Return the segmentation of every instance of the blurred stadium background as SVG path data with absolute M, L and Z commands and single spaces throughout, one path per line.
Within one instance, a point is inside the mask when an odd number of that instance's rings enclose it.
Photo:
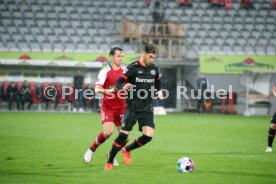
M 274 153 L 264 153 L 271 114 L 275 113 L 276 103 L 271 90 L 276 82 L 276 0 L 161 0 L 159 9 L 155 7 L 156 0 L 0 0 L 0 158 L 0 183 L 138 183 L 187 183 L 191 184 L 238 183 L 248 184 L 275 183 L 276 178 L 275 171 L 276 161 Z M 55 86 L 59 92 L 62 86 L 73 86 L 75 73 L 79 69 L 84 77 L 84 88 L 93 88 L 99 70 L 107 64 L 109 49 L 117 45 L 124 49 L 124 65 L 132 62 L 140 56 L 142 47 L 144 43 L 152 43 L 157 47 L 159 52 L 155 62 L 160 67 L 162 78 L 163 88 L 170 90 L 170 96 L 162 104 L 169 115 L 156 117 L 156 135 L 151 144 L 133 152 L 133 164 L 130 168 L 124 165 L 122 156 L 118 155 L 120 166 L 109 172 L 104 172 L 105 156 L 117 133 L 101 146 L 91 164 L 87 165 L 82 162 L 83 155 L 92 140 L 102 128 L 100 123 L 99 108 L 101 99 L 84 99 L 85 113 L 66 113 L 73 111 L 74 93 L 63 99 L 58 95 L 57 101 L 51 100 L 48 110 L 42 92 L 50 85 Z M 210 84 L 214 86 L 214 93 L 223 88 L 228 92 L 227 96 L 234 96 L 233 100 L 222 100 L 215 98 L 208 104 L 208 114 L 201 116 L 195 116 L 197 100 L 181 98 L 177 99 L 177 86 L 187 86 L 187 96 L 191 97 L 192 90 L 197 89 L 197 80 L 200 73 L 204 73 Z M 33 104 L 30 110 L 18 113 L 15 98 L 10 112 L 8 112 L 8 103 L 7 88 L 13 81 L 19 90 L 25 80 L 29 83 Z M 176 161 L 183 156 L 191 157 L 195 163 L 195 170 L 189 175 L 177 173 Z M 137 124 L 130 138 L 130 142 L 139 135 Z M 232 93 L 228 88 L 232 85 Z M 58 102 L 57 109 L 54 102 Z M 238 114 L 229 116 L 224 114 Z M 255 115 L 250 117 L 242 115 Z
M 45 106 L 37 88 L 44 88 L 51 84 L 58 86 L 62 85 L 69 86 L 73 84 L 73 76 L 78 68 L 85 77 L 85 85 L 93 88 L 99 69 L 103 67 L 108 59 L 108 51 L 115 46 L 123 47 L 125 54 L 124 63 L 128 64 L 138 58 L 144 43 L 151 43 L 158 47 L 159 53 L 156 63 L 160 68 L 164 87 L 169 90 L 171 95 L 164 103 L 165 110 L 175 112 L 194 111 L 196 107 L 196 101 L 189 99 L 176 100 L 176 86 L 187 86 L 189 95 L 190 90 L 197 88 L 196 81 L 200 72 L 205 73 L 207 78 L 215 87 L 215 91 L 219 89 L 229 89 L 228 84 L 233 86 L 234 101 L 229 102 L 216 99 L 212 101 L 212 112 L 248 114 L 272 114 L 276 104 L 271 92 L 276 80 L 276 13 L 274 0 L 256 0 L 252 1 L 228 0 L 172 0 L 162 0 L 163 12 L 164 17 L 159 21 L 153 17 L 155 1 L 112 0 L 108 1 L 92 0 L 1 0 L 0 41 L 0 58 L 1 110 L 7 109 L 7 103 L 5 97 L 7 87 L 13 80 L 19 88 L 26 79 L 29 83 L 32 91 L 33 105 L 31 111 L 45 111 Z M 59 111 L 72 111 L 72 96 L 65 100 L 59 99 Z M 97 100 L 86 100 L 87 107 L 86 111 L 97 111 L 99 104 Z M 14 104 L 12 109 L 16 109 Z

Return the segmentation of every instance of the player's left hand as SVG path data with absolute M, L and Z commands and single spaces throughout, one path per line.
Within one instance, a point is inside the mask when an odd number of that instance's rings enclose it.
M 124 85 L 123 89 L 126 90 L 130 90 L 128 89 L 132 88 L 136 86 L 131 84 L 132 83 L 128 83 Z
M 275 83 L 273 90 L 272 91 L 274 96 L 276 97 L 276 85 Z
M 165 99 L 164 98 L 162 90 L 160 90 L 156 92 L 157 99 L 161 100 Z

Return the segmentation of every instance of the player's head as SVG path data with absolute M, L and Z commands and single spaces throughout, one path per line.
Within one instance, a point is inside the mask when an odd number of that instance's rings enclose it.
M 201 72 L 200 74 L 200 78 L 204 78 L 205 77 L 204 73 Z
M 26 86 L 28 85 L 28 82 L 25 80 L 24 79 L 23 85 Z
M 155 46 L 154 48 L 154 46 L 150 44 L 146 44 L 144 48 L 142 58 L 145 65 L 148 66 L 152 64 L 157 55 L 157 50 Z
M 77 69 L 76 72 L 77 75 L 80 75 L 81 73 L 80 69 Z
M 112 63 L 113 63 L 118 66 L 121 65 L 123 57 L 123 49 L 122 49 L 119 47 L 115 47 L 111 49 L 109 55 Z

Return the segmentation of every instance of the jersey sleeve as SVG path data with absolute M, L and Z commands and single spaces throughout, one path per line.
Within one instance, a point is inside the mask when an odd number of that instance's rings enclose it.
M 157 67 L 156 72 L 155 80 L 157 80 L 155 81 L 160 80 L 159 69 Z
M 121 76 L 122 77 L 125 79 L 127 79 L 132 76 L 134 76 L 135 72 L 134 68 L 130 66 L 127 66 L 126 70 L 125 68 Z
M 159 72 L 159 71 L 158 67 L 156 71 L 155 82 L 155 89 L 157 89 L 159 91 L 161 88 L 161 84 Z
M 98 85 L 103 86 L 106 80 L 107 74 L 107 70 L 103 69 L 99 72 L 98 77 L 96 81 L 96 85 Z

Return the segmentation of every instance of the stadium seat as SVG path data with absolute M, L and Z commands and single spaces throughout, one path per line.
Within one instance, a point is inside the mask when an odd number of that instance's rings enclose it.
M 244 50 L 246 54 L 251 55 L 255 55 L 255 52 L 254 47 L 250 46 L 245 46 Z
M 274 47 L 270 45 L 271 46 L 267 46 L 266 49 L 266 54 L 269 55 L 275 55 L 276 53 L 275 47 Z
M 263 45 L 261 46 L 257 46 L 256 49 L 256 54 L 261 55 L 265 55 L 266 53 L 264 46 Z
M 68 0 L 52 1 L 42 0 L 38 1 L 31 0 L 24 4 L 15 1 L 5 1 L 1 8 L 2 26 L 0 28 L 1 37 L 0 46 L 0 50 L 19 51 L 25 52 L 28 51 L 56 51 L 75 52 L 97 50 L 105 50 L 113 44 L 113 41 L 107 42 L 104 40 L 98 40 L 98 36 L 110 39 L 115 37 L 114 35 L 120 32 L 120 25 L 114 22 L 120 22 L 123 15 L 140 22 L 151 22 L 150 8 L 145 8 L 147 3 L 138 1 L 130 1 L 118 0 L 114 6 L 112 2 L 95 1 L 97 0 L 87 1 L 72 1 Z M 207 1 L 193 1 L 193 9 L 183 9 L 178 7 L 178 3 L 167 0 L 165 0 L 166 6 L 166 19 L 184 23 L 184 36 L 191 37 L 198 36 L 204 39 L 209 35 L 202 34 L 201 30 L 210 31 L 214 26 L 214 34 L 220 34 L 221 29 L 240 31 L 245 28 L 258 40 L 264 29 L 268 30 L 272 33 L 276 31 L 274 24 L 276 16 L 275 11 L 261 9 L 260 2 L 256 1 L 255 5 L 258 10 L 249 12 L 243 9 L 239 9 L 240 5 L 240 0 L 214 0 L 211 2 L 223 2 L 226 8 L 230 8 L 232 3 L 233 8 L 226 11 L 223 9 L 213 9 Z M 93 48 L 83 45 L 78 46 L 80 39 L 76 37 L 85 38 L 85 44 L 92 43 L 95 39 L 97 44 L 104 43 L 104 46 L 92 46 Z M 221 35 L 225 40 L 224 45 L 229 35 Z M 270 35 L 266 34 L 264 37 L 268 41 Z M 248 39 L 248 35 L 243 35 L 244 39 Z M 127 47 L 131 50 L 131 45 L 128 43 Z M 194 31 L 188 31 L 192 27 Z M 89 36 L 92 38 L 86 41 Z M 72 38 L 72 42 L 67 42 Z M 59 43 L 55 47 L 54 43 Z M 63 47 L 66 42 L 66 48 Z
M 42 51 L 45 52 L 51 52 L 52 50 L 52 44 L 49 42 L 44 42 L 42 45 Z
M 233 54 L 233 50 L 231 49 L 234 48 L 230 45 L 227 45 L 227 44 L 223 46 L 222 51 L 224 54 Z

